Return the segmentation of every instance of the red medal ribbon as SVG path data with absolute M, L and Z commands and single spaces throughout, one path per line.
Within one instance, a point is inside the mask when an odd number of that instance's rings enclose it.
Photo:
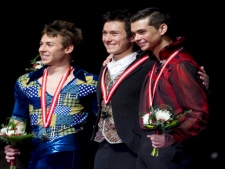
M 184 48 L 182 47 L 170 55 L 166 61 L 163 65 L 161 69 L 159 74 L 158 75 L 153 87 L 153 92 L 151 92 L 152 90 L 151 91 L 152 86 L 151 88 L 152 81 L 152 77 L 154 72 L 155 72 L 156 64 L 155 62 L 153 69 L 152 67 L 152 71 L 150 75 L 149 90 L 149 107 L 151 107 L 151 105 L 152 105 L 155 92 L 156 88 L 157 85 L 160 77 L 166 66 L 175 55 L 176 57 L 177 53 L 178 53 Z
M 50 112 L 46 113 L 46 87 L 48 72 L 48 68 L 45 69 L 42 78 L 41 95 L 41 101 L 42 117 L 43 125 L 45 128 L 49 126 L 50 124 L 55 107 L 58 100 L 59 94 L 66 80 L 70 73 L 73 69 L 73 67 L 70 67 L 62 77 L 53 96 L 52 101 L 50 106 L 49 111 Z
M 112 96 L 115 91 L 119 85 L 127 75 L 131 72 L 137 67 L 148 59 L 149 59 L 148 55 L 147 55 L 143 57 L 134 64 L 131 66 L 121 74 L 121 75 L 112 86 L 110 91 L 107 96 L 107 93 L 105 81 L 105 76 L 107 68 L 107 66 L 104 68 L 103 73 L 101 79 L 101 88 L 103 96 L 103 97 L 106 105 L 108 103 Z

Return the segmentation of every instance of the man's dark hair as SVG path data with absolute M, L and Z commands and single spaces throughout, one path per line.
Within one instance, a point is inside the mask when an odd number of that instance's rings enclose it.
M 170 36 L 173 40 L 176 37 L 173 31 L 173 27 L 172 20 L 171 16 L 164 10 L 156 7 L 150 7 L 138 11 L 130 17 L 130 22 L 132 23 L 143 19 L 148 18 L 148 25 L 155 27 L 157 29 L 159 29 L 160 25 L 164 23 L 165 24 L 168 26 L 168 31 L 167 29 L 166 35 Z
M 47 24 L 46 24 L 42 31 L 42 36 L 45 34 L 49 36 L 56 37 L 59 35 L 62 37 L 62 43 L 63 47 L 66 47 L 71 44 L 75 47 L 77 45 L 83 40 L 82 31 L 81 29 L 76 27 L 74 23 L 66 21 L 58 20 L 56 20 L 51 23 Z
M 117 21 L 124 22 L 125 27 L 125 31 L 126 31 L 128 37 L 131 37 L 132 35 L 131 31 L 131 27 L 130 22 L 131 12 L 130 12 L 126 9 L 122 10 L 117 10 L 111 11 L 106 12 L 103 16 L 103 26 L 106 22 L 113 21 Z

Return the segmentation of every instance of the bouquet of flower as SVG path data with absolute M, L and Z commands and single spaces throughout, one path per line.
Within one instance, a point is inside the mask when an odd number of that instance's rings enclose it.
M 40 55 L 39 54 L 29 62 L 32 64 L 32 67 L 28 68 L 25 68 L 26 71 L 31 72 L 32 72 L 43 67 L 43 65 L 40 58 Z
M 31 139 L 34 136 L 31 134 L 27 134 L 26 131 L 26 124 L 21 122 L 17 122 L 17 123 L 12 119 L 11 118 L 7 118 L 7 120 L 9 120 L 7 125 L 2 124 L 0 132 L 0 141 L 2 141 L 7 144 L 8 144 L 14 147 L 18 147 L 21 144 L 23 144 Z M 11 160 L 10 165 L 10 169 L 16 169 L 16 160 Z
M 143 119 L 143 123 L 145 128 L 150 129 L 154 129 L 156 130 L 156 134 L 162 134 L 162 132 L 169 128 L 176 126 L 178 123 L 178 118 L 192 111 L 190 110 L 186 111 L 176 116 L 173 111 L 171 107 L 167 105 L 163 104 L 162 104 L 153 108 L 151 105 L 150 110 L 150 112 L 148 113 L 144 113 L 142 117 Z M 158 150 L 157 148 L 153 148 L 153 150 L 151 154 L 153 156 L 158 156 Z

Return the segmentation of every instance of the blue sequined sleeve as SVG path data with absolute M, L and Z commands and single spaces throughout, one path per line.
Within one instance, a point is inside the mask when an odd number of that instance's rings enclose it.
M 12 118 L 15 119 L 19 120 L 20 121 L 25 121 L 28 117 L 27 110 L 28 112 L 28 105 L 29 101 L 28 99 L 19 86 L 19 82 L 17 81 L 14 88 L 14 96 L 15 100 L 14 107 L 12 114 Z

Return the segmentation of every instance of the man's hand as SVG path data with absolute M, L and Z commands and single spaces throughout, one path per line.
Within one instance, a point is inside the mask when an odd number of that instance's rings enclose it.
M 105 66 L 110 62 L 113 56 L 113 54 L 111 54 L 105 59 L 107 60 L 104 60 L 102 65 Z
M 8 145 L 4 147 L 4 150 L 6 151 L 4 151 L 6 155 L 5 157 L 8 163 L 9 161 L 10 163 L 10 161 L 15 159 L 15 156 L 21 154 L 19 150 L 20 149 L 16 149 L 11 146 L 12 145 Z
M 198 73 L 200 76 L 200 80 L 201 78 L 203 82 L 202 82 L 206 87 L 207 91 L 209 87 L 209 77 L 206 73 L 203 66 L 201 66 L 201 68 L 199 69 L 201 69 Z
M 149 137 L 152 142 L 152 146 L 155 148 L 160 148 L 167 147 L 173 144 L 174 143 L 174 139 L 172 135 L 168 134 L 160 134 L 162 135 L 157 134 L 153 134 L 151 135 L 147 135 L 148 139 Z

